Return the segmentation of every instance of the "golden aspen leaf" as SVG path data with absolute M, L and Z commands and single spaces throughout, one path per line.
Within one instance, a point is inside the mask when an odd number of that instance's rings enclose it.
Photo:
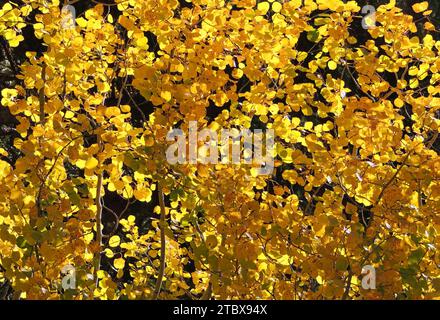
M 113 258 L 114 256 L 114 254 L 112 250 L 108 248 L 107 247 L 104 251 L 104 255 L 105 254 L 107 258 Z
M 1 11 L 6 12 L 11 11 L 13 8 L 11 4 L 12 3 L 5 3 L 1 9 Z
M 112 236 L 109 240 L 109 243 L 108 243 L 110 247 L 118 247 L 120 244 L 120 237 L 117 235 Z
M 267 113 L 267 108 L 266 106 L 261 104 L 257 104 L 255 107 L 255 112 L 256 110 L 255 114 L 258 115 L 266 115 Z
M 283 195 L 284 193 L 284 188 L 279 186 L 275 186 L 274 189 L 274 193 L 277 195 Z
M 304 61 L 307 57 L 308 56 L 307 52 L 302 52 L 304 51 L 300 52 L 297 55 L 297 60 L 300 62 Z
M 91 157 L 87 159 L 84 166 L 85 168 L 91 170 L 97 167 L 98 163 L 99 163 L 97 159 L 95 157 Z
M 282 4 L 280 2 L 276 1 L 272 3 L 272 11 L 274 11 L 276 13 L 280 12 L 282 8 Z
M 234 69 L 232 72 L 232 76 L 236 79 L 240 79 L 243 75 L 243 71 L 240 69 Z
M 93 233 L 89 232 L 85 234 L 84 237 L 83 236 L 85 242 L 87 243 L 91 243 L 93 241 L 94 235 Z
M 337 63 L 335 61 L 331 60 L 328 62 L 328 66 L 330 70 L 336 70 L 337 66 Z
M 116 259 L 115 259 L 113 264 L 115 268 L 119 270 L 124 268 L 125 266 L 125 260 L 122 258 L 118 258 Z
M 172 96 L 171 97 L 171 92 L 167 91 L 162 91 L 160 94 L 161 98 L 162 98 L 167 102 L 169 102 L 171 100 Z
M 410 83 L 410 88 L 414 89 L 418 87 L 419 87 L 419 80 L 415 78 L 411 80 Z
M 259 172 L 259 168 L 253 168 L 255 167 L 251 168 L 251 173 L 252 177 L 256 177 L 258 176 L 260 171 Z
M 333 129 L 334 128 L 334 124 L 332 122 L 328 121 L 324 124 L 323 125 L 323 131 L 329 131 Z
M 304 128 L 307 130 L 312 130 L 313 126 L 313 122 L 309 121 L 307 121 L 306 123 L 305 121 Z
M 136 46 L 140 48 L 145 49 L 145 50 L 148 49 L 148 41 L 146 37 L 143 36 L 136 39 Z
M 394 101 L 394 105 L 399 108 L 403 107 L 404 106 L 404 102 L 399 98 L 396 98 Z
M 145 146 L 150 147 L 154 145 L 155 143 L 154 137 L 150 136 L 149 136 L 145 138 Z
M 136 199 L 143 202 L 150 202 L 152 197 L 152 191 L 148 188 L 143 188 L 139 190 L 138 189 L 134 190 L 133 193 Z
M 277 114 L 279 110 L 279 106 L 276 104 L 272 104 L 269 108 L 269 112 L 272 114 Z
M 411 68 L 410 66 L 408 73 L 410 76 L 414 76 L 418 74 L 419 71 L 417 67 L 416 66 L 412 66 Z
M 358 41 L 356 37 L 350 36 L 350 38 L 349 36 L 347 40 L 348 42 L 348 43 L 352 44 L 352 45 L 357 43 Z
M 267 115 L 265 113 L 263 116 L 262 114 L 259 118 L 261 122 L 265 123 L 269 122 L 267 121 L 269 120 Z
M 123 26 L 126 30 L 133 30 L 135 29 L 135 25 L 134 25 L 133 21 L 130 20 L 127 16 L 121 15 L 118 19 L 119 24 Z
M 8 152 L 3 148 L 0 148 L 0 155 L 7 157 L 8 156 Z
M 270 10 L 270 6 L 269 2 L 266 1 L 258 3 L 257 8 L 263 16 L 264 15 L 268 12 L 269 8 Z
M 131 111 L 131 107 L 128 105 L 121 105 L 121 107 L 120 107 L 122 112 L 127 113 L 129 113 Z
M 16 299 L 138 299 L 154 297 L 155 281 L 164 276 L 158 299 L 182 299 L 185 295 L 221 299 L 382 299 L 393 298 L 432 299 L 439 298 L 440 272 L 430 260 L 438 248 L 440 187 L 438 145 L 440 94 L 440 44 L 438 40 L 435 0 L 391 1 L 376 7 L 377 28 L 369 28 L 367 40 L 351 31 L 374 24 L 374 13 L 353 0 L 257 0 L 212 1 L 172 0 L 152 1 L 118 0 L 108 13 L 106 5 L 94 4 L 82 10 L 70 27 L 64 22 L 59 0 L 11 1 L 0 4 L 0 37 L 14 47 L 33 39 L 23 29 L 33 22 L 33 35 L 43 43 L 14 63 L 21 50 L 12 50 L 0 73 L 6 73 L 0 103 L 6 116 L 0 127 L 0 283 L 7 282 Z M 60 269 L 69 263 L 79 271 L 75 290 L 52 290 L 49 283 L 60 282 Z M 377 290 L 363 290 L 360 283 L 363 263 L 377 266 Z M 98 269 L 96 289 L 89 273 L 99 250 L 111 265 L 104 264 Z M 103 248 L 96 242 L 96 213 L 102 203 Z M 175 164 L 169 163 L 170 155 L 186 155 Z M 97 173 L 102 173 L 102 191 L 98 197 Z M 161 223 L 162 195 L 166 206 L 165 219 Z M 221 149 L 221 154 L 212 154 L 212 147 Z M 210 145 L 202 137 L 209 132 Z M 166 249 L 162 258 L 163 235 Z
M 85 28 L 87 25 L 87 20 L 81 17 L 80 17 L 76 19 L 76 23 L 82 28 Z
M 105 109 L 105 113 L 106 117 L 112 117 L 120 115 L 120 109 L 116 107 L 108 107 Z
M 85 168 L 86 161 L 82 159 L 80 159 L 76 161 L 75 164 L 78 168 L 83 169 Z
M 419 13 L 420 13 L 427 10 L 429 6 L 429 5 L 428 1 L 422 1 L 424 2 L 417 3 L 411 6 L 413 7 L 414 12 Z
M 207 178 L 208 176 L 209 178 L 209 169 L 206 165 L 202 165 L 202 164 L 197 167 L 197 172 L 199 176 Z
M 25 38 L 21 35 L 18 36 L 11 41 L 9 41 L 9 43 L 11 47 L 18 47 L 19 43 L 23 41 L 24 39 Z
M 433 24 L 429 22 L 425 22 L 424 26 L 425 30 L 432 31 L 434 31 L 436 29 L 434 25 Z

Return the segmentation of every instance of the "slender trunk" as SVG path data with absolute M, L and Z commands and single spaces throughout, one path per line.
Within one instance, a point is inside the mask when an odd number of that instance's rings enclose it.
M 99 245 L 95 254 L 95 258 L 94 277 L 96 288 L 98 287 L 98 279 L 97 274 L 100 269 L 101 265 L 102 238 L 102 204 L 101 197 L 102 193 L 103 175 L 101 172 L 98 176 L 98 180 L 97 184 L 95 204 L 97 209 L 96 212 L 96 243 Z
M 165 210 L 164 195 L 162 189 L 160 185 L 158 185 L 159 199 L 160 206 L 161 210 L 160 219 L 160 234 L 161 232 L 160 239 L 161 244 L 160 257 L 160 266 L 158 275 L 153 296 L 153 300 L 157 299 L 160 293 L 161 288 L 165 271 L 166 249 L 165 226 L 165 216 L 166 212 Z

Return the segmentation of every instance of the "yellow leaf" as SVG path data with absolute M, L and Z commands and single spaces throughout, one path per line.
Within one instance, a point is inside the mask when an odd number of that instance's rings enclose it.
M 137 189 L 133 191 L 135 192 L 133 192 L 136 199 L 142 202 L 147 202 L 151 201 L 152 193 L 152 191 L 151 190 L 147 188 L 144 188 L 139 190 Z
M 88 159 L 87 160 L 85 164 L 85 168 L 91 170 L 97 167 L 98 163 L 98 160 L 96 158 L 92 157 Z
M 404 106 L 404 102 L 399 98 L 396 98 L 394 101 L 394 105 L 399 108 L 403 107 Z
M 106 257 L 111 258 L 113 258 L 114 254 L 112 250 L 108 248 L 107 247 L 104 251 L 104 252 L 106 256 Z
M 118 22 L 126 29 L 128 30 L 132 30 L 135 29 L 134 23 L 127 17 L 122 15 L 119 18 Z
M 12 47 L 18 47 L 19 43 L 24 40 L 24 37 L 22 35 L 18 35 L 18 36 L 10 40 L 9 41 L 9 45 Z
M 429 22 L 425 22 L 424 26 L 426 30 L 431 31 L 435 30 L 436 29 L 434 25 L 433 24 Z
M 328 62 L 328 66 L 330 70 L 335 70 L 337 67 L 337 63 L 335 61 L 331 60 Z
M 232 76 L 236 79 L 240 79 L 243 75 L 243 71 L 240 69 L 234 69 L 232 72 Z
M 269 3 L 265 1 L 266 2 L 260 2 L 257 6 L 257 8 L 261 13 L 263 15 L 267 13 L 270 7 L 270 4 Z
M 122 258 L 117 258 L 118 259 L 115 259 L 113 264 L 115 265 L 113 266 L 119 270 L 124 268 L 125 264 L 125 260 Z
M 413 10 L 417 13 L 420 13 L 427 10 L 429 6 L 428 0 L 423 2 L 417 3 L 412 6 Z
M 111 237 L 109 241 L 109 246 L 112 247 L 116 247 L 120 245 L 120 237 L 116 235 L 115 235 Z
M 87 162 L 81 159 L 80 159 L 78 160 L 77 160 L 75 164 L 78 168 L 83 169 L 85 168 L 85 163 Z
M 277 13 L 281 11 L 282 7 L 282 4 L 279 2 L 274 2 L 272 5 L 272 10 Z
M 106 117 L 112 117 L 120 115 L 120 109 L 116 107 L 108 107 L 107 109 L 106 107 L 105 113 Z
M 171 97 L 171 92 L 167 91 L 162 91 L 160 95 L 166 102 L 170 101 L 172 96 Z
M 5 149 L 1 148 L 0 149 L 0 155 L 5 156 L 5 157 L 8 156 L 8 153 Z
M 128 105 L 121 105 L 121 111 L 125 113 L 129 113 L 131 111 L 131 107 Z
M 76 23 L 82 28 L 85 28 L 87 25 L 87 20 L 85 20 L 85 19 L 81 17 L 76 19 Z

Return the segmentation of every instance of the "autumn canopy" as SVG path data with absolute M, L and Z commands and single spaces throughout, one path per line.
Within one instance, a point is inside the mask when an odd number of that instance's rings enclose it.
M 440 153 L 440 43 L 439 2 L 413 1 L 404 7 L 399 1 L 354 1 L 331 0 L 124 0 L 104 1 L 16 0 L 0 4 L 0 93 L 0 299 L 440 299 Z M 273 169 L 269 174 L 258 174 L 255 163 L 170 163 L 167 158 L 168 134 L 173 127 L 187 133 L 191 122 L 200 130 L 246 129 L 274 132 Z M 376 273 L 374 289 L 362 287 L 363 267 L 372 266 Z M 65 275 L 74 276 L 74 283 L 63 283 Z M 206 141 L 199 141 L 199 150 L 206 147 Z

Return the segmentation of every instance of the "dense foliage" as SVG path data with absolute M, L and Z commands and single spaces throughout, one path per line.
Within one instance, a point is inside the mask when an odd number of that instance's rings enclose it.
M 360 11 L 367 1 L 315 0 L 266 1 L 246 0 L 129 0 L 101 1 L 17 0 L 0 5 L 1 81 L 0 146 L 0 298 L 7 299 L 389 299 L 438 299 L 440 286 L 440 195 L 439 127 L 440 123 L 440 30 L 438 1 L 370 1 L 377 13 L 368 17 Z M 275 133 L 275 168 L 272 175 L 257 175 L 252 164 L 171 164 L 166 160 L 167 134 L 172 127 L 188 130 L 189 121 L 197 121 L 199 128 L 218 130 L 224 128 L 273 129 Z M 376 268 L 376 290 L 361 289 L 361 270 L 367 264 Z M 76 288 L 62 289 L 63 268 L 68 265 L 75 267 Z M 75 24 L 62 6 L 70 4 L 76 8 Z

